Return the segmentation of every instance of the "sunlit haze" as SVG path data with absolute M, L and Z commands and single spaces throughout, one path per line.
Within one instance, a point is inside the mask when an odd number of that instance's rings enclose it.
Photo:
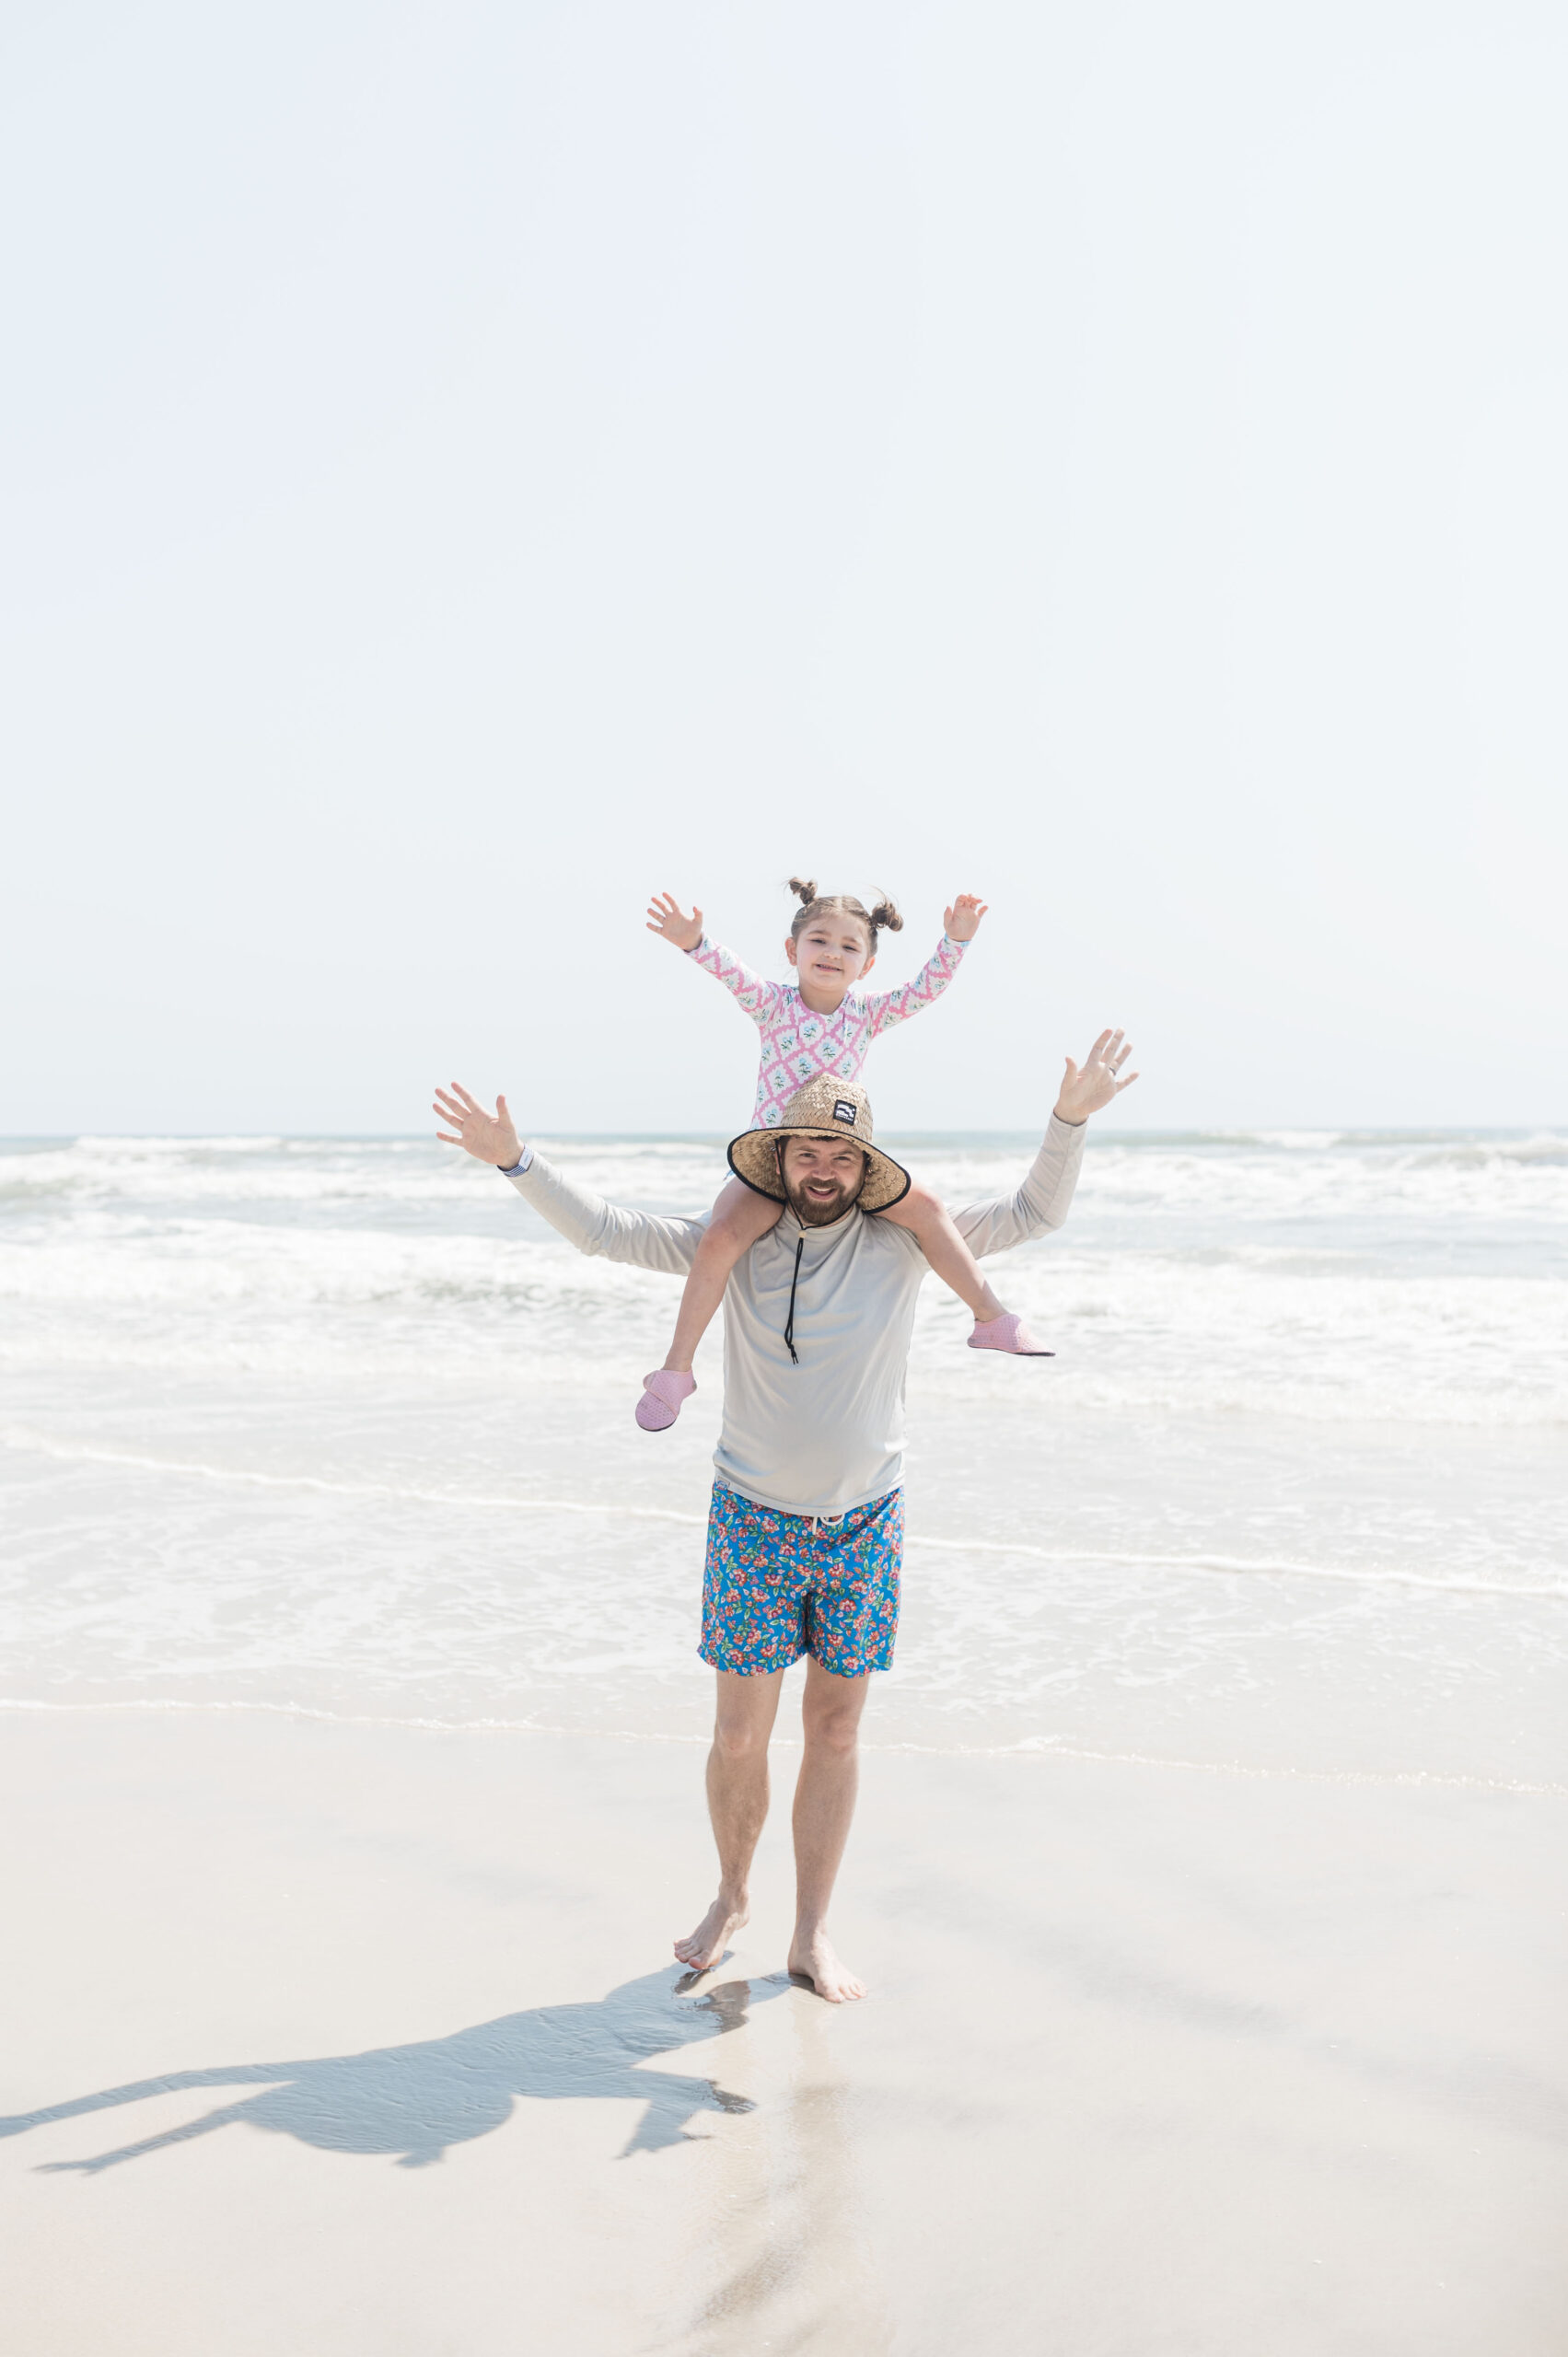
M 1127 1025 L 1145 1076 L 1111 1120 L 1132 1127 L 1568 1121 L 1561 1025 L 1568 616 L 1567 23 L 1545 5 L 965 6 L 281 5 L 267 9 L 80 6 L 12 20 L 0 93 L 9 363 L 5 375 L 8 1028 L 0 1132 L 418 1132 L 436 1078 L 507 1090 L 524 1129 L 725 1131 L 749 1111 L 756 1037 L 724 994 L 642 927 L 647 893 L 668 887 L 752 963 L 781 976 L 791 871 L 906 907 L 871 984 L 907 978 L 931 950 L 953 890 L 984 892 L 993 912 L 943 1004 L 875 1051 L 865 1074 L 881 1123 L 926 1131 L 1030 1126 L 1100 1022 Z

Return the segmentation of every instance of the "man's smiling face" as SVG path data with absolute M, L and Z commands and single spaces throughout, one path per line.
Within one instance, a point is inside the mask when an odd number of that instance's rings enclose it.
M 782 1143 L 781 1174 L 790 1206 L 804 1226 L 829 1225 L 849 1209 L 862 1192 L 866 1174 L 866 1156 L 858 1145 L 833 1138 L 790 1136 Z

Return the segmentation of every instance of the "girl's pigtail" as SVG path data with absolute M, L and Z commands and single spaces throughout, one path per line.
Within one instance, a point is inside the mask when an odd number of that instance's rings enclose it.
M 903 920 L 894 901 L 885 895 L 871 911 L 869 919 L 874 943 L 877 930 L 883 928 L 895 933 L 902 929 Z
M 815 881 L 804 880 L 796 877 L 789 878 L 788 888 L 798 897 L 804 906 L 808 906 L 817 899 L 817 886 Z

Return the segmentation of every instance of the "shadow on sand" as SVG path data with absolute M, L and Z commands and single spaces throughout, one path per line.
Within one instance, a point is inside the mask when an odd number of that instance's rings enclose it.
M 42 2164 L 48 2170 L 91 2174 L 238 2122 L 291 2136 L 323 2150 L 387 2156 L 410 2168 L 438 2162 L 448 2146 L 485 2135 L 506 2123 L 517 2097 L 631 2099 L 645 2107 L 621 2156 L 691 2141 L 690 2123 L 700 2112 L 749 2112 L 752 2104 L 708 2079 L 640 2068 L 647 2060 L 742 2026 L 750 2003 L 781 1995 L 791 1986 L 787 1974 L 721 1983 L 694 1999 L 688 1993 L 703 1976 L 667 1968 L 621 1985 L 602 2000 L 525 2010 L 435 2039 L 345 2055 L 171 2073 L 0 2120 L 0 2136 L 17 2135 L 39 2127 L 165 2095 L 206 2087 L 260 2085 L 261 2093 L 221 2104 L 192 2121 L 84 2159 Z

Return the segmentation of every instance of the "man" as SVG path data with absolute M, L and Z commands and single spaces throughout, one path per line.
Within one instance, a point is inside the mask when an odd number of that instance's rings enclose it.
M 725 1396 L 705 1565 L 702 1658 L 716 1670 L 717 1706 L 706 1788 L 720 1866 L 719 1893 L 693 1933 L 675 1943 L 676 1956 L 697 1970 L 716 1963 L 747 1919 L 749 1871 L 769 1805 L 767 1753 L 784 1671 L 805 1655 L 804 1755 L 793 1805 L 798 1910 L 788 1965 L 832 2003 L 864 1997 L 865 1985 L 840 1961 L 827 1933 L 827 1911 L 857 1794 L 857 1733 L 871 1673 L 890 1667 L 898 1618 L 902 1536 L 903 1392 L 917 1292 L 928 1267 L 912 1235 L 875 1216 L 908 1187 L 908 1174 L 875 1144 L 869 1102 L 859 1086 L 819 1076 L 797 1094 L 778 1128 L 749 1132 L 729 1148 L 736 1175 L 785 1204 L 777 1225 L 737 1264 L 725 1297 Z M 537 1212 L 581 1251 L 684 1277 L 706 1219 L 657 1217 L 607 1205 L 520 1144 L 503 1097 L 494 1117 L 458 1085 L 436 1094 L 442 1139 L 498 1167 Z M 1070 1059 L 1041 1151 L 1017 1193 L 955 1213 L 956 1224 L 978 1258 L 1062 1225 L 1076 1183 L 1086 1120 L 1132 1083 L 1121 1031 L 1105 1031 L 1081 1069 Z

